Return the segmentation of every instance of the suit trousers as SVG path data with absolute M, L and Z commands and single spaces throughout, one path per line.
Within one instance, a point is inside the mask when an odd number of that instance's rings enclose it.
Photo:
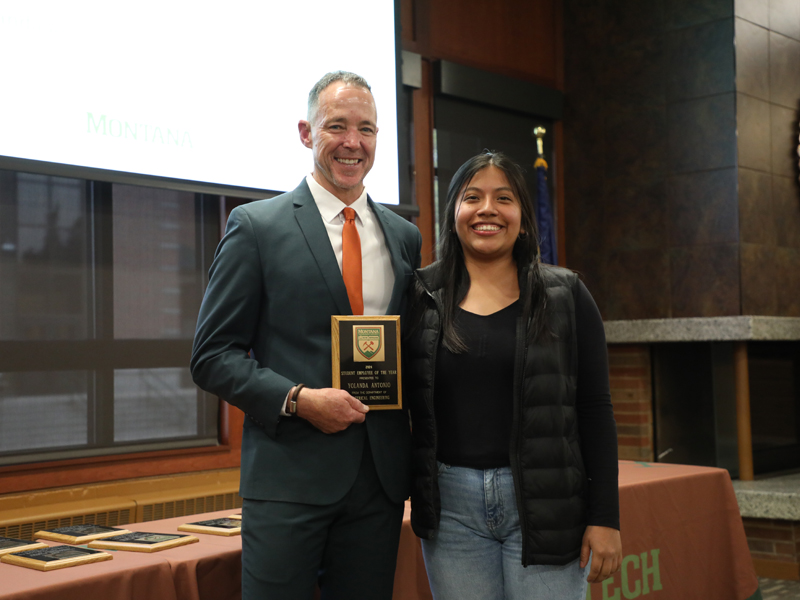
M 342 499 L 330 505 L 318 505 L 245 499 L 243 503 L 242 556 L 242 600 L 311 600 L 315 584 L 320 586 L 322 600 L 391 600 L 398 547 L 404 509 L 403 503 L 392 502 L 386 495 L 379 480 L 366 437 L 360 466 L 356 481 Z

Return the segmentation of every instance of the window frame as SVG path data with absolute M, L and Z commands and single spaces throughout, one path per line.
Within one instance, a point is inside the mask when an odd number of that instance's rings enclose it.
M 52 487 L 239 466 L 243 413 L 216 398 L 216 411 L 206 402 L 200 410 L 217 419 L 216 434 L 184 439 L 113 443 L 113 402 L 95 402 L 94 397 L 114 398 L 114 369 L 131 369 L 188 367 L 193 339 L 113 339 L 113 270 L 113 259 L 112 182 L 85 180 L 85 212 L 88 222 L 87 267 L 90 271 L 88 302 L 95 304 L 89 325 L 90 339 L 72 340 L 0 341 L 0 372 L 83 371 L 103 389 L 90 390 L 87 405 L 89 434 L 87 444 L 72 448 L 41 449 L 5 454 L 0 469 L 0 493 L 10 493 Z M 196 221 L 196 253 L 200 274 L 201 297 L 207 284 L 208 267 L 220 238 L 224 198 L 194 192 Z M 57 454 L 64 454 L 66 458 L 52 458 Z
M 241 438 L 244 415 L 240 410 L 220 400 L 219 443 L 215 446 L 169 450 L 160 450 L 10 465 L 0 467 L 0 492 L 5 493 L 16 493 L 48 488 L 98 483 L 136 478 L 168 475 L 239 467 L 241 456 Z

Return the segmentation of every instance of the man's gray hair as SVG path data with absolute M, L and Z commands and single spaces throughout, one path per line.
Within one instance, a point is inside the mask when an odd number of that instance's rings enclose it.
M 307 119 L 309 123 L 313 123 L 319 106 L 319 96 L 323 90 L 333 83 L 342 82 L 350 86 L 359 87 L 371 92 L 371 88 L 367 81 L 362 77 L 354 73 L 340 70 L 341 71 L 330 72 L 325 75 L 314 85 L 309 93 L 308 100 Z

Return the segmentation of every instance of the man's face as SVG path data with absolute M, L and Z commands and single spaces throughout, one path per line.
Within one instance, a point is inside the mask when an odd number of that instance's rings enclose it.
M 301 120 L 298 126 L 302 143 L 312 149 L 314 161 L 313 176 L 317 182 L 348 205 L 358 198 L 363 190 L 363 180 L 371 168 L 374 160 L 377 131 L 377 115 L 373 96 L 368 90 L 335 81 L 320 93 L 318 109 L 312 123 Z

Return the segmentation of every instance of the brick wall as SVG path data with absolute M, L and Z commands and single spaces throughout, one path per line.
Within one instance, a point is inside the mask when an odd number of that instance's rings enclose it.
M 743 518 L 746 535 L 756 571 L 759 576 L 781 579 L 800 580 L 800 522 L 763 519 Z
M 611 395 L 618 432 L 619 458 L 625 460 L 653 461 L 653 425 L 652 402 L 652 384 L 650 350 L 647 345 L 611 345 L 608 347 Z

